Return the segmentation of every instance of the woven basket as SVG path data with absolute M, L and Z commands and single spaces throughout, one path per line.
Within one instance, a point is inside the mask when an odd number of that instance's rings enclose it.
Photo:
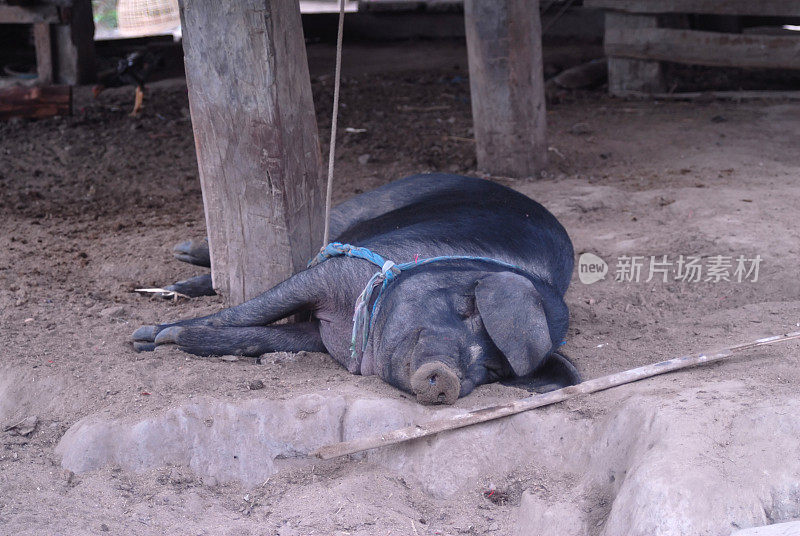
M 118 28 L 120 35 L 131 37 L 164 33 L 180 26 L 180 18 L 178 0 L 118 0 L 117 5 Z

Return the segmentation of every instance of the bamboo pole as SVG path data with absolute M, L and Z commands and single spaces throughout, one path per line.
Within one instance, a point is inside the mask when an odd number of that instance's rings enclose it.
M 739 352 L 761 346 L 800 339 L 800 331 L 780 335 L 772 336 L 714 352 L 708 352 L 680 357 L 589 380 L 576 385 L 521 399 L 505 404 L 480 409 L 399 429 L 382 434 L 333 444 L 321 447 L 315 454 L 322 459 L 329 459 L 359 452 L 370 449 L 399 443 L 512 415 L 553 404 L 582 395 L 597 392 L 676 370 L 719 361 Z

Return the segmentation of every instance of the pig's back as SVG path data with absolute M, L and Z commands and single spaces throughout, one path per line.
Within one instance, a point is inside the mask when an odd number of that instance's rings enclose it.
M 550 283 L 563 295 L 570 281 L 573 265 L 573 249 L 567 233 L 555 217 L 539 204 L 522 194 L 498 184 L 481 179 L 441 174 L 410 176 L 353 199 L 367 215 L 355 221 L 337 237 L 338 241 L 366 247 L 397 263 L 435 256 L 454 255 L 489 257 L 514 264 Z M 369 214 L 379 203 L 384 203 L 384 213 Z M 386 199 L 394 199 L 394 206 L 386 206 Z

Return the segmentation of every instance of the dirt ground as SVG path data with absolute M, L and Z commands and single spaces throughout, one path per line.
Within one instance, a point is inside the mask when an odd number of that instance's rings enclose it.
M 171 246 L 182 239 L 204 237 L 204 221 L 185 84 L 175 80 L 153 85 L 140 118 L 128 118 L 132 89 L 111 90 L 95 102 L 86 88 L 79 89 L 74 117 L 0 124 L 0 534 L 337 534 L 534 534 L 538 527 L 559 527 L 558 534 L 729 534 L 737 528 L 800 519 L 799 420 L 800 345 L 796 342 L 755 350 L 725 363 L 667 375 L 491 425 L 381 452 L 324 462 L 304 457 L 302 426 L 293 440 L 275 447 L 281 454 L 220 470 L 214 453 L 259 452 L 243 435 L 206 442 L 182 417 L 191 413 L 208 427 L 268 411 L 316 415 L 362 407 L 345 436 L 365 434 L 452 410 L 420 409 L 405 395 L 375 379 L 349 375 L 323 354 L 271 354 L 261 360 L 196 359 L 171 349 L 139 355 L 130 348 L 130 334 L 140 325 L 207 314 L 222 306 L 218 296 L 177 302 L 146 298 L 131 291 L 138 286 L 160 286 L 204 272 L 171 259 Z M 799 329 L 800 309 L 798 207 L 800 203 L 800 104 L 785 101 L 672 103 L 611 99 L 601 90 L 565 93 L 548 107 L 550 167 L 536 180 L 497 179 L 540 201 L 563 222 L 579 254 L 591 251 L 610 264 L 606 279 L 588 286 L 575 273 L 567 298 L 572 320 L 565 348 L 587 379 L 671 357 Z M 430 43 L 406 46 L 402 54 L 416 58 L 409 68 L 382 69 L 366 47 L 352 50 L 342 87 L 341 127 L 367 131 L 340 134 L 335 195 L 338 201 L 408 174 L 431 171 L 477 174 L 463 49 L 450 45 L 438 58 Z M 730 281 L 647 281 L 650 257 L 700 256 L 706 268 L 715 256 L 731 257 Z M 322 141 L 329 137 L 332 85 L 322 60 L 330 50 L 321 45 L 309 52 Z M 458 402 L 458 408 L 473 408 L 526 396 L 522 390 L 490 384 Z M 645 257 L 640 281 L 614 281 L 621 255 Z M 737 257 L 761 258 L 757 280 L 736 281 L 734 270 Z M 195 434 L 182 444 L 208 447 L 199 459 L 175 450 L 169 435 Z M 2 429 L 35 415 L 35 430 Z M 321 416 L 319 441 L 339 438 L 328 434 Z M 161 437 L 142 430 L 159 425 Z

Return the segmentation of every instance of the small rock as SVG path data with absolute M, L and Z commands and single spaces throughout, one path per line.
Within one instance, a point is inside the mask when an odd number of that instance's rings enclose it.
M 100 530 L 103 532 L 109 532 L 110 530 L 110 529 L 106 524 L 102 523 L 100 526 Z
M 66 485 L 71 487 L 75 485 L 76 484 L 76 480 L 75 473 L 70 470 L 66 469 L 62 471 L 62 475 L 65 481 Z
M 104 318 L 118 318 L 124 316 L 125 312 L 125 307 L 120 305 L 121 306 L 113 306 L 105 308 L 100 311 L 99 315 Z
M 249 381 L 248 388 L 250 390 L 259 390 L 264 388 L 265 386 L 262 380 L 258 379 L 250 382 Z
M 13 435 L 28 436 L 33 433 L 38 423 L 38 417 L 34 415 L 28 417 L 17 423 L 4 427 L 3 431 L 9 432 Z
M 359 156 L 357 160 L 358 160 L 359 164 L 364 165 L 365 165 L 369 162 L 371 158 L 371 154 L 363 154 Z
M 593 132 L 587 123 L 580 122 L 571 126 L 568 131 L 570 134 L 578 136 L 588 135 Z
M 119 283 L 119 289 L 124 292 L 133 292 L 135 289 L 140 287 L 140 284 L 138 282 L 131 280 L 127 280 Z

